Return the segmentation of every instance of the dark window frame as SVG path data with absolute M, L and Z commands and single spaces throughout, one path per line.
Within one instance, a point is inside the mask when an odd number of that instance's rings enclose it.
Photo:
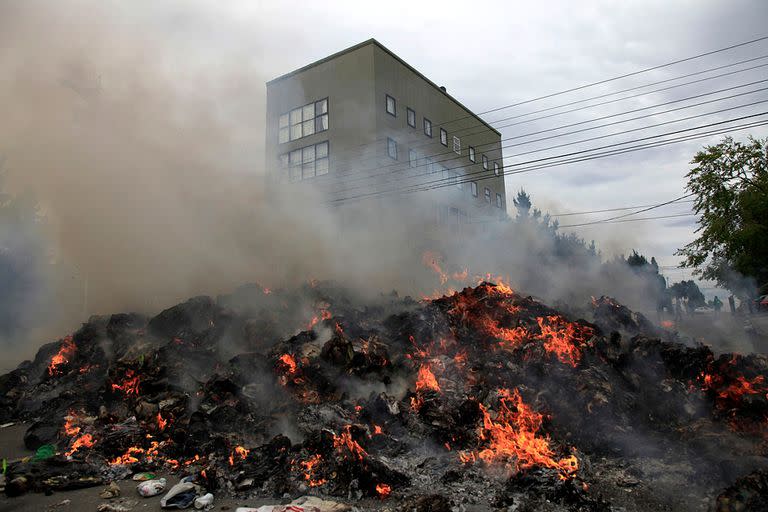
M 485 187 L 484 190 L 484 197 L 485 199 L 488 204 L 492 204 L 492 193 L 490 189 L 491 188 Z
M 424 134 L 430 138 L 433 138 L 433 128 L 432 121 L 425 117 L 423 119 L 423 128 Z M 429 127 L 429 133 L 427 133 L 427 127 Z
M 300 147 L 279 155 L 280 163 L 280 167 L 286 171 L 286 181 L 292 183 L 309 180 L 330 174 L 330 140 L 325 140 L 315 143 Z M 302 156 L 304 150 L 313 146 L 315 155 L 312 163 L 315 175 L 306 177 L 303 176 L 303 167 L 305 164 L 302 160 L 294 164 L 290 159 L 291 153 L 297 152 Z M 322 174 L 317 174 L 317 162 L 324 159 L 327 163 L 327 170 Z M 317 148 L 322 145 L 327 145 L 327 153 L 325 157 L 317 157 Z M 292 168 L 298 168 L 300 173 L 299 179 L 291 180 L 290 173 Z M 282 161 L 283 156 L 287 157 L 285 166 Z
M 278 144 L 284 144 L 305 138 L 316 134 L 325 132 L 330 129 L 330 105 L 329 96 L 317 100 L 309 102 L 298 107 L 290 109 L 286 112 L 282 113 L 278 116 Z M 310 105 L 314 105 L 314 114 L 311 120 L 313 124 L 313 133 L 304 135 L 303 131 L 303 124 L 308 121 L 303 119 L 303 109 Z M 295 110 L 302 110 L 302 120 L 297 123 L 291 123 L 290 118 L 290 113 Z M 293 126 L 301 126 L 302 135 L 293 139 L 291 136 Z M 323 116 L 328 120 L 328 127 L 318 130 L 318 123 Z M 326 102 L 326 111 L 321 114 L 317 114 L 317 103 Z M 286 128 L 288 135 L 288 140 L 280 142 L 280 131 Z M 280 128 L 280 119 L 283 115 L 288 116 L 288 123 L 286 127 Z
M 416 128 L 416 111 L 407 106 L 406 111 L 406 119 L 407 125 L 413 128 Z M 411 124 L 410 119 L 410 114 L 413 114 L 413 124 Z
M 448 135 L 447 131 L 443 128 L 439 128 L 440 138 L 440 143 L 446 147 L 448 147 Z
M 496 193 L 496 207 L 498 208 L 502 208 L 503 206 L 503 199 L 501 194 L 500 193 Z
M 472 181 L 471 183 L 470 181 L 470 187 L 471 193 L 473 197 L 478 197 L 478 186 L 476 181 Z
M 389 137 L 387 137 L 387 153 L 388 157 L 394 159 L 392 160 L 398 160 L 398 151 L 397 144 L 396 140 L 393 139 Z M 390 151 L 390 143 L 392 143 L 394 148 L 394 155 L 393 157 Z
M 501 166 L 497 163 L 499 162 L 494 162 L 494 173 L 496 176 L 500 176 L 501 174 Z
M 471 146 L 468 146 L 468 158 L 470 162 L 475 163 L 476 163 L 476 151 L 475 147 Z
M 488 155 L 483 154 L 481 157 L 483 169 L 486 170 L 490 170 L 490 166 L 488 157 L 486 156 Z
M 413 168 L 417 167 L 418 155 L 416 150 L 410 147 L 408 155 L 409 159 L 409 168 Z
M 397 100 L 393 97 L 387 94 L 385 94 L 385 112 L 390 115 L 394 117 L 397 117 Z M 390 112 L 388 104 L 390 99 L 392 100 L 393 104 L 393 108 L 394 112 Z

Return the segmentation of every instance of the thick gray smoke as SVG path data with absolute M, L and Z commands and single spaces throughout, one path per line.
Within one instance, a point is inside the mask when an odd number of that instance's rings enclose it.
M 0 3 L 0 154 L 7 158 L 6 186 L 12 194 L 29 189 L 40 202 L 49 229 L 46 259 L 53 263 L 39 273 L 50 293 L 46 302 L 32 302 L 33 327 L 45 329 L 28 334 L 31 352 L 44 337 L 67 331 L 92 314 L 131 310 L 151 313 L 195 294 L 217 294 L 253 280 L 269 287 L 288 286 L 312 278 L 341 280 L 358 291 L 376 293 L 396 288 L 403 294 L 440 288 L 434 274 L 420 263 L 424 245 L 419 215 L 393 208 L 372 211 L 372 205 L 360 202 L 359 209 L 378 220 L 381 229 L 340 229 L 335 213 L 309 191 L 289 190 L 284 197 L 266 196 L 263 163 L 265 81 L 273 76 L 263 71 L 281 57 L 261 39 L 260 27 L 244 24 L 206 2 L 134 2 L 71 0 L 52 2 L 26 0 Z M 543 269 L 537 254 L 555 249 L 535 231 L 498 234 L 493 226 L 476 239 L 441 247 L 446 260 L 475 274 L 509 275 L 512 283 L 550 300 L 612 293 L 594 281 L 593 269 Z

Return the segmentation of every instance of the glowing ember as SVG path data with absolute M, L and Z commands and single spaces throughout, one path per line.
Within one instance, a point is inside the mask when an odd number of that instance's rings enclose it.
M 581 357 L 581 348 L 592 335 L 592 329 L 570 322 L 558 315 L 536 318 L 541 330 L 541 337 L 544 341 L 544 347 L 546 351 L 555 355 L 560 362 L 576 367 Z
M 494 420 L 486 407 L 480 404 L 480 408 L 483 416 L 483 426 L 479 428 L 478 437 L 487 443 L 487 447 L 480 450 L 476 453 L 460 453 L 459 458 L 464 463 L 474 462 L 478 458 L 489 464 L 500 463 L 516 472 L 536 466 L 558 470 L 562 479 L 572 476 L 578 470 L 578 461 L 574 455 L 556 460 L 548 436 L 536 436 L 542 424 L 543 416 L 524 403 L 517 389 L 510 392 L 505 389 L 499 389 L 500 404 L 499 411 Z
M 125 374 L 125 378 L 121 384 L 113 383 L 110 385 L 114 391 L 121 391 L 127 395 L 138 395 L 139 393 L 140 379 L 141 381 L 140 375 L 136 373 L 131 369 L 127 369 Z
M 671 329 L 675 327 L 675 325 L 674 321 L 670 320 L 664 320 L 661 322 L 661 326 L 667 329 Z
M 391 491 L 391 487 L 387 484 L 380 483 L 375 486 L 375 489 L 378 494 L 381 498 L 385 498 L 390 495 Z
M 159 452 L 160 443 L 156 441 L 152 441 L 149 448 L 144 449 L 138 446 L 132 446 L 128 448 L 124 454 L 114 459 L 109 462 L 110 465 L 124 465 L 138 463 L 141 459 L 142 456 L 151 462 L 154 458 L 158 456 Z
M 418 371 L 416 383 L 416 391 L 427 390 L 440 391 L 440 388 L 435 376 L 432 372 L 429 364 L 422 364 Z
M 166 427 L 168 423 L 168 420 L 166 420 L 160 415 L 162 414 L 158 412 L 156 419 L 157 419 L 158 428 L 162 431 L 165 430 Z
M 383 434 L 383 430 L 381 426 L 377 425 L 374 424 L 374 435 L 381 435 Z
M 233 466 L 235 462 L 235 455 L 240 460 L 245 460 L 249 452 L 250 451 L 242 446 L 236 446 L 232 452 L 229 457 L 229 462 L 230 466 Z
M 62 373 L 62 366 L 63 366 L 70 362 L 76 351 L 76 347 L 72 335 L 69 335 L 62 340 L 59 350 L 52 358 L 47 370 L 49 375 L 52 376 L 57 375 Z
M 63 428 L 66 435 L 70 437 L 76 436 L 81 430 L 81 427 L 76 425 L 80 420 L 79 415 L 74 411 L 69 411 L 68 415 L 65 418 L 65 423 Z
M 320 486 L 327 483 L 327 479 L 314 477 L 318 465 L 323 461 L 321 455 L 315 454 L 307 459 L 306 461 L 302 461 L 298 464 L 301 466 L 303 472 L 303 476 L 309 486 L 314 487 Z
M 355 457 L 362 461 L 368 454 L 356 441 L 352 438 L 349 425 L 347 425 L 339 436 L 334 434 L 334 448 L 343 453 L 345 447 L 354 457 Z
M 297 371 L 297 364 L 295 359 L 292 355 L 288 354 L 283 354 L 279 359 L 285 366 L 286 370 L 289 375 L 294 375 Z
M 79 437 L 73 442 L 69 451 L 65 453 L 66 456 L 70 456 L 81 448 L 89 448 L 95 445 L 95 441 L 91 434 L 87 433 Z

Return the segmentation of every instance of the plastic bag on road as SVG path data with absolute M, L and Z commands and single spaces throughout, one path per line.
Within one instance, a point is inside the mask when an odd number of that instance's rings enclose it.
M 137 489 L 138 493 L 143 497 L 148 497 L 155 496 L 159 494 L 165 489 L 166 485 L 166 478 L 161 478 L 159 479 L 155 479 L 143 481 L 137 485 Z

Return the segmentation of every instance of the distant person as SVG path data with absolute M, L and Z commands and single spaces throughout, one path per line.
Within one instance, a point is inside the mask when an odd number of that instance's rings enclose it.
M 731 294 L 728 298 L 729 305 L 731 313 L 735 316 L 736 312 L 735 299 L 733 294 Z
M 718 315 L 723 305 L 722 301 L 720 300 L 718 296 L 715 296 L 713 302 L 713 306 L 715 310 L 715 311 Z

